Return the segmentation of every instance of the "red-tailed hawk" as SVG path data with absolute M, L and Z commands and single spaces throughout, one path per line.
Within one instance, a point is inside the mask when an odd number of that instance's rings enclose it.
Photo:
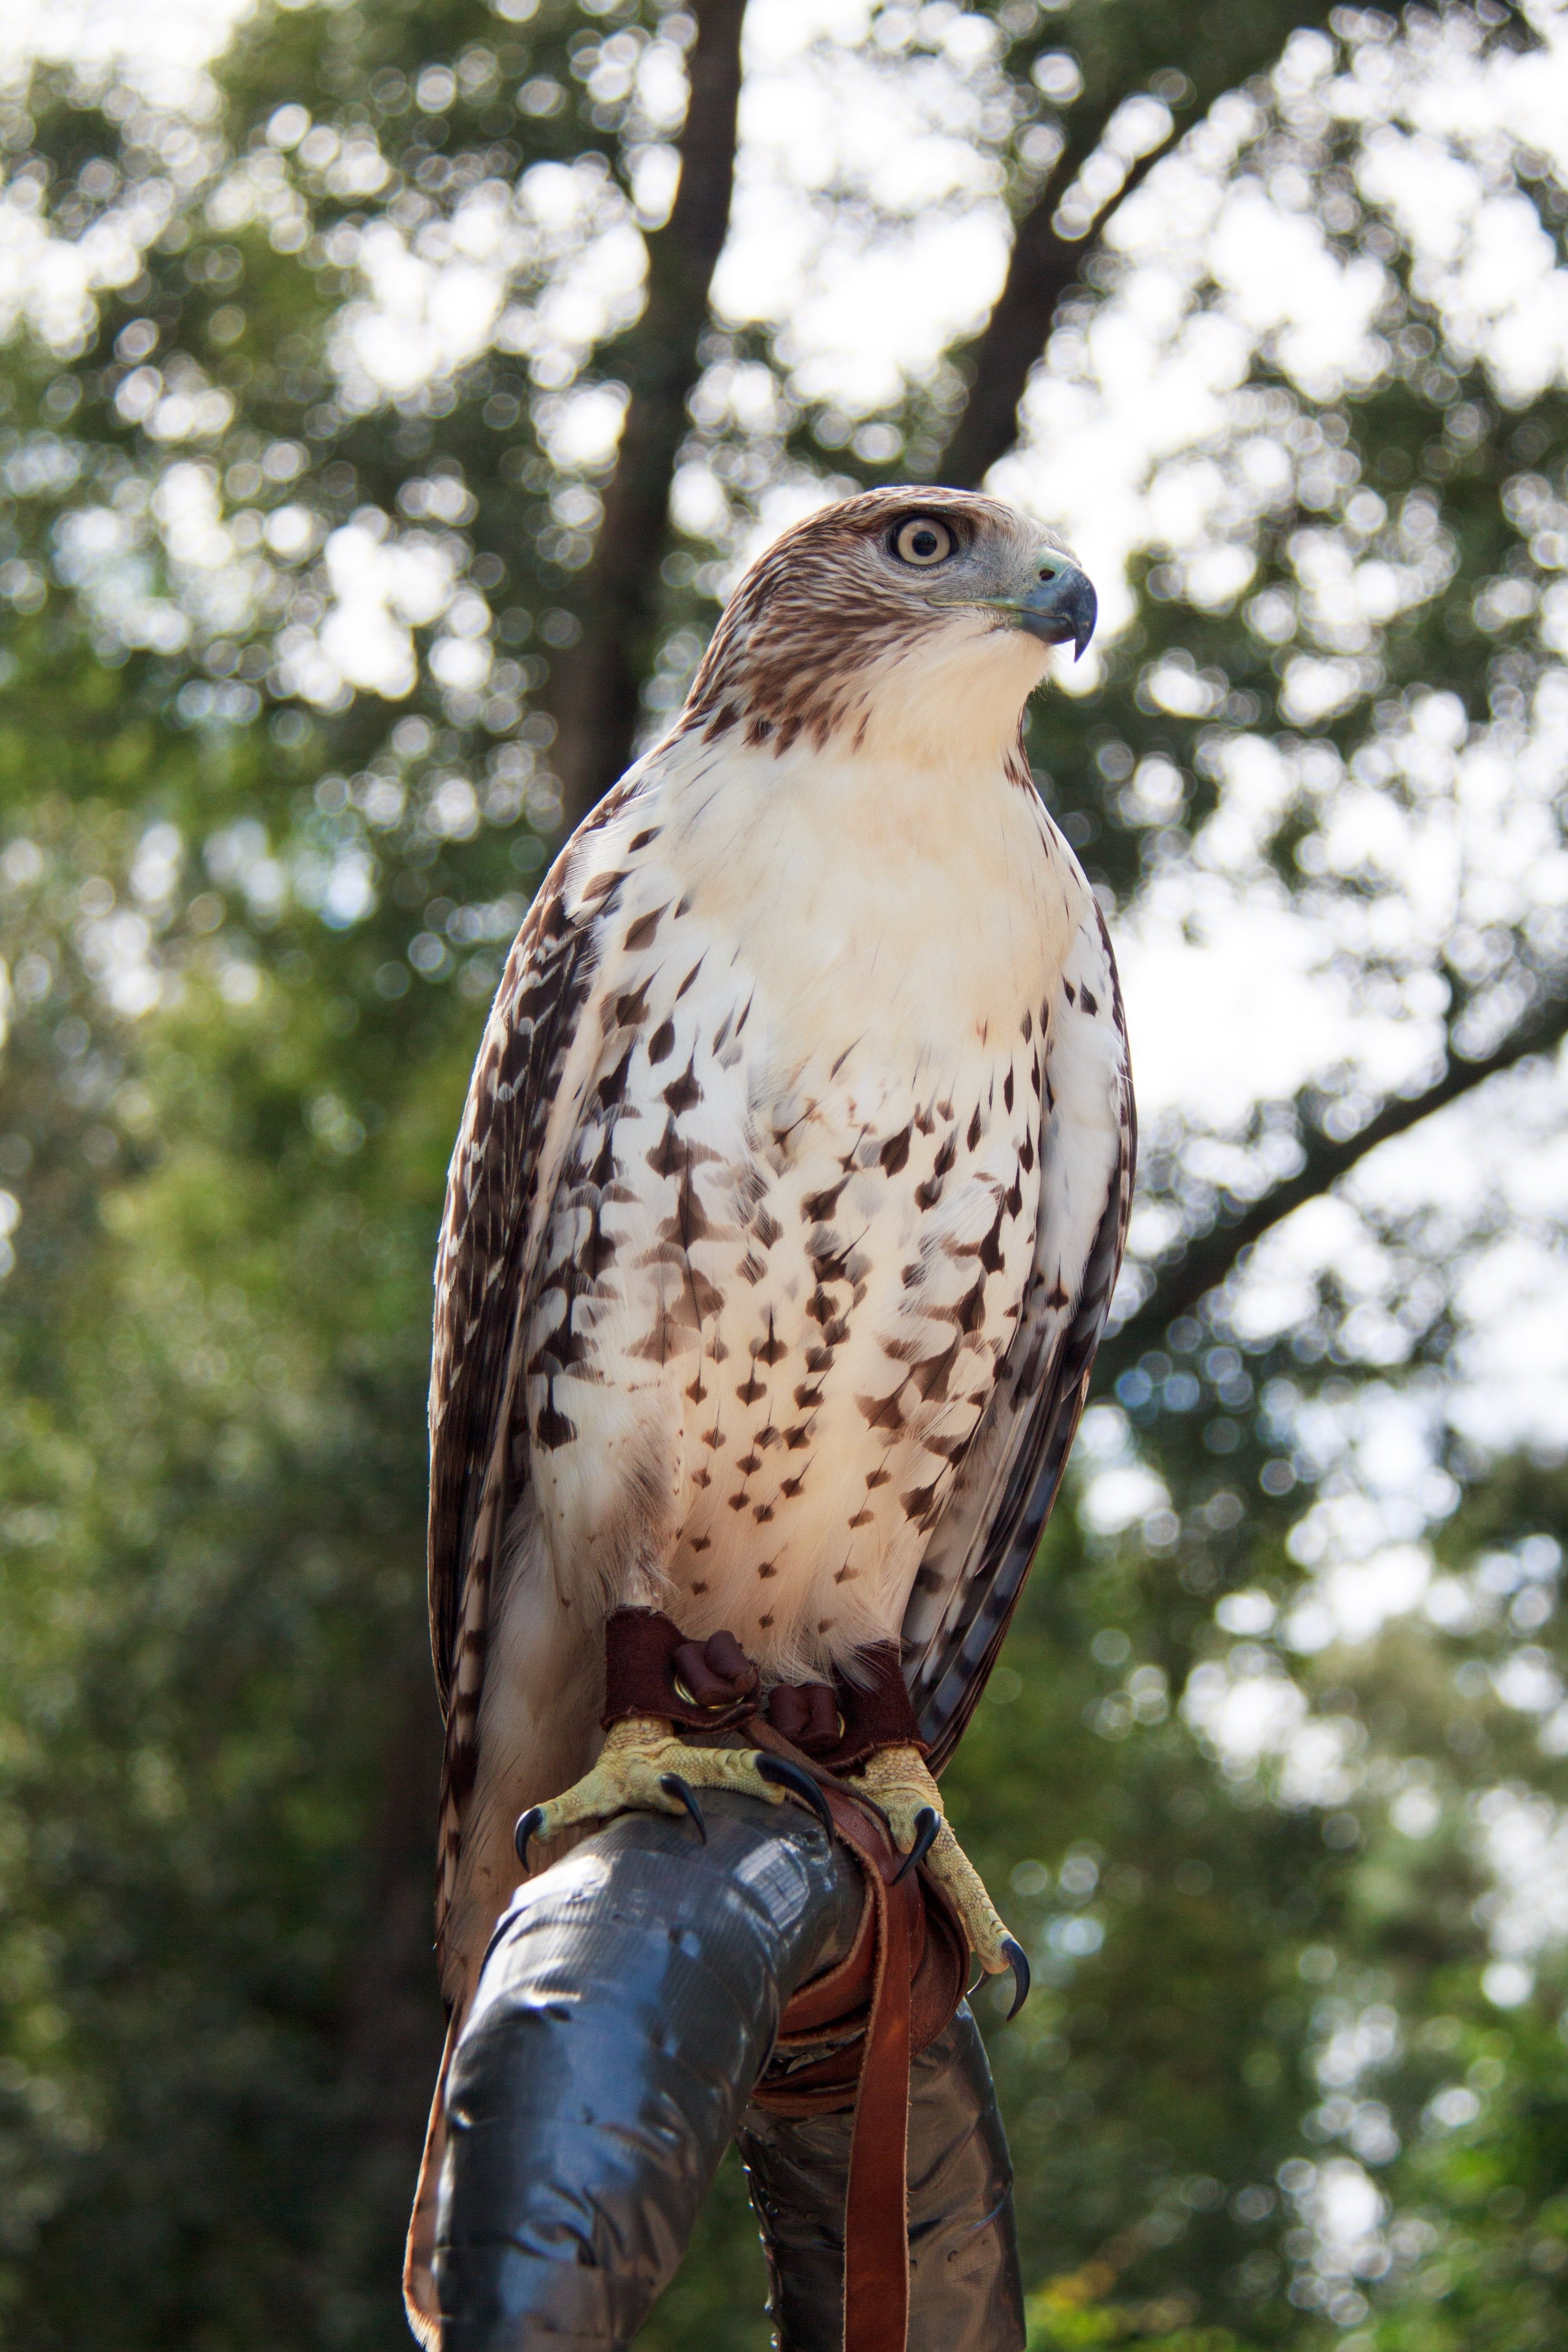
M 679 719 L 575 834 L 547 877 L 513 948 L 483 1040 L 452 1165 L 437 1272 L 429 1562 L 433 1643 L 447 1728 L 437 1916 L 443 1988 L 459 2022 L 496 1919 L 518 1883 L 513 1825 L 531 1808 L 536 1835 L 630 1802 L 672 1806 L 667 1775 L 758 1787 L 743 1750 L 673 1745 L 668 1724 L 618 1726 L 600 1762 L 604 1622 L 617 1605 L 659 1609 L 699 1641 L 727 1629 L 771 1682 L 826 1678 L 876 1643 L 897 1643 L 933 1770 L 942 1768 L 984 1685 L 1060 1477 L 1120 1261 L 1132 1176 L 1135 1123 L 1112 951 L 1091 888 L 1035 789 L 1019 740 L 1022 711 L 1058 646 L 1088 638 L 1094 594 L 1060 541 L 997 502 L 941 489 L 882 489 L 815 513 L 769 547 L 731 597 Z M 914 1747 L 878 1756 L 867 1773 L 908 1849 L 918 1813 L 941 1802 Z M 986 1967 L 1005 1964 L 1005 1932 L 944 1824 L 930 1861 L 950 1881 Z

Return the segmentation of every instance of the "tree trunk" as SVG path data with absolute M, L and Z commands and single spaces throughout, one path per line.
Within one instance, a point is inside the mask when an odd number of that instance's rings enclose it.
M 555 664 L 552 707 L 557 727 L 554 762 L 562 785 L 565 825 L 570 830 L 616 780 L 629 762 L 656 625 L 659 572 L 674 463 L 688 424 L 687 400 L 699 373 L 699 345 L 708 319 L 710 285 L 727 233 L 734 168 L 744 0 L 703 0 L 690 66 L 690 89 L 677 199 L 668 224 L 648 238 L 648 301 L 634 330 L 605 355 L 606 373 L 626 381 L 630 395 L 615 470 L 605 493 L 604 519 L 581 601 L 582 636 Z

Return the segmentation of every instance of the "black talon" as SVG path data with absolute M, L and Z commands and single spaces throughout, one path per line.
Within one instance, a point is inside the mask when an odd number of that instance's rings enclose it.
M 543 1822 L 545 1816 L 543 1807 L 536 1805 L 519 1817 L 514 1832 L 514 1844 L 520 1864 L 526 1869 L 528 1865 L 528 1847 L 531 1840 Z
M 810 1805 L 826 1832 L 831 1836 L 833 1830 L 832 1815 L 821 1790 L 806 1770 L 786 1759 L 759 1753 L 756 1761 L 758 1777 L 770 1784 L 784 1788 Z
M 1006 2021 L 1013 2021 L 1027 2000 L 1031 1985 L 1031 1973 L 1028 1960 L 1022 1948 L 1016 1939 L 1009 1937 L 1004 1939 L 1002 1949 L 1012 1969 L 1016 1989 L 1015 1999 Z
M 921 1809 L 915 1818 L 913 1845 L 895 1875 L 893 1883 L 898 1885 L 911 1869 L 918 1868 L 938 1837 L 942 1825 L 941 1816 L 930 1806 Z
M 659 1787 L 666 1793 L 679 1798 L 698 1830 L 701 1842 L 706 1843 L 708 1840 L 704 1816 L 693 1788 L 681 1775 L 672 1772 L 661 1776 Z

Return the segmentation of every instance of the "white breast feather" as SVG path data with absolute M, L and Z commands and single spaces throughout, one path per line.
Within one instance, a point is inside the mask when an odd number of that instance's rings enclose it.
M 563 1601 L 657 1602 L 699 1635 L 725 1625 L 774 1673 L 812 1674 L 900 1629 L 916 1574 L 1008 1356 L 1041 1227 L 1041 1090 L 1049 1055 L 1070 1061 L 1071 1047 L 1041 1034 L 1092 904 L 1078 870 L 1033 795 L 942 775 L 922 792 L 868 761 L 688 751 L 631 797 L 571 879 L 574 898 L 603 896 L 598 969 L 587 1015 L 600 1040 L 542 1247 L 525 1353 L 535 1490 Z M 1071 1112 L 1060 1118 L 1048 1178 L 1057 1200 L 1076 1198 Z

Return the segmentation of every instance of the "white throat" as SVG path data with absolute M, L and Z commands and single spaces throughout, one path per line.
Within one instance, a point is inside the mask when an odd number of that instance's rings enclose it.
M 858 749 L 872 757 L 915 768 L 931 767 L 950 775 L 962 769 L 977 774 L 988 766 L 1004 767 L 1016 749 L 1023 708 L 1050 666 L 1050 648 L 1021 629 L 997 625 L 976 614 L 956 614 L 928 638 L 869 668 L 856 704 Z
M 979 1036 L 1036 1007 L 1084 916 L 1082 879 L 1016 762 L 1019 712 L 1049 655 L 1035 639 L 975 627 L 949 633 L 923 663 L 917 655 L 882 667 L 861 717 L 820 748 L 804 738 L 784 752 L 745 745 L 734 729 L 711 744 L 680 736 L 651 756 L 663 828 L 659 847 L 696 928 L 757 982 L 759 1029 L 816 1041 L 826 1062 L 853 1039 L 872 1065 L 957 1066 Z M 626 822 L 646 824 L 649 812 L 639 795 Z

